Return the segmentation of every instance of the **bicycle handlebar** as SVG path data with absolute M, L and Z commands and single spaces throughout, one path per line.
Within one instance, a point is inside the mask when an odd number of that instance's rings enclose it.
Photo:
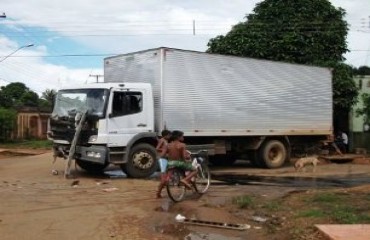
M 200 150 L 197 152 L 192 152 L 188 150 L 187 151 L 190 155 L 191 157 L 195 157 L 203 155 L 207 156 L 208 154 L 208 150 Z

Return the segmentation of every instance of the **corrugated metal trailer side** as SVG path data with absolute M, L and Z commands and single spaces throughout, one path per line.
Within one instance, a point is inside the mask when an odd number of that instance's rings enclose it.
M 157 130 L 161 130 L 164 125 L 169 129 L 182 129 L 187 136 L 232 136 L 287 135 L 330 135 L 332 128 L 332 91 L 331 74 L 330 69 L 247 58 L 227 56 L 174 49 L 161 48 L 136 53 L 118 56 L 105 59 L 105 79 L 109 82 L 149 82 L 153 84 L 155 98 L 156 122 Z
M 136 82 L 151 83 L 153 88 L 155 120 L 155 129 L 158 133 L 163 129 L 162 118 L 162 94 L 161 90 L 162 84 L 162 59 L 160 55 L 160 49 L 152 49 L 154 50 L 149 50 L 133 53 L 116 56 L 105 58 L 104 63 L 104 82 L 131 82 L 138 83 Z

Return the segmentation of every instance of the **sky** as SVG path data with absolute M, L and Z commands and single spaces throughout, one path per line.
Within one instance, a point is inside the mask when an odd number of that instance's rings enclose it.
M 51 0 L 1 0 L 0 9 L 0 16 L 5 13 L 7 18 L 0 18 L 0 86 L 13 82 L 21 82 L 34 91 L 40 94 L 47 89 L 58 89 L 68 86 L 88 83 L 96 81 L 96 77 L 90 75 L 103 75 L 103 58 L 105 57 L 164 46 L 189 50 L 206 51 L 209 39 L 221 34 L 225 34 L 237 23 L 244 20 L 245 16 L 253 11 L 254 5 L 262 0 L 233 0 L 229 1 L 221 0 L 121 0 L 65 0 L 61 1 Z M 345 9 L 347 13 L 346 19 L 350 26 L 349 33 L 347 38 L 348 48 L 352 51 L 345 55 L 347 63 L 356 67 L 363 66 L 370 66 L 370 0 L 329 0 L 333 5 Z M 195 23 L 195 36 L 193 30 L 193 23 Z M 32 43 L 32 47 L 24 47 Z

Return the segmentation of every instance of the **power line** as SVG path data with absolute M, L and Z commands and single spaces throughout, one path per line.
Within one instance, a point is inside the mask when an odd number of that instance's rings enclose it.
M 51 55 L 23 55 L 11 56 L 10 58 L 51 58 L 70 57 L 99 57 L 112 56 L 121 54 L 123 53 L 100 53 L 96 54 L 69 54 Z M 370 49 L 349 49 L 349 51 L 354 52 L 369 52 L 370 50 Z M 288 52 L 301 52 L 299 51 L 285 51 Z

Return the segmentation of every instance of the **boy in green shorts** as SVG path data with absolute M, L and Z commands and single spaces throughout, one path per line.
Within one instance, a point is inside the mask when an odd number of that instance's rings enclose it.
M 168 158 L 169 162 L 168 163 L 168 167 L 175 167 L 180 168 L 186 171 L 190 171 L 190 173 L 184 178 L 180 181 L 189 189 L 191 189 L 190 181 L 197 173 L 197 168 L 192 165 L 189 153 L 186 150 L 186 145 L 183 143 L 184 139 L 184 133 L 180 131 L 173 131 L 172 134 L 172 141 L 168 144 L 167 153 Z

